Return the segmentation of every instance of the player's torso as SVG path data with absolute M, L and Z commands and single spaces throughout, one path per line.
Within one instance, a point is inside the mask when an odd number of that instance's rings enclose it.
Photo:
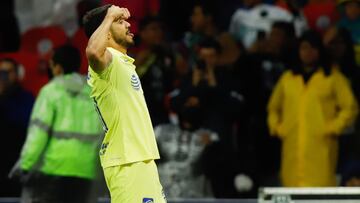
M 114 165 L 149 159 L 154 159 L 158 158 L 158 153 L 150 117 L 147 108 L 142 89 L 140 80 L 136 72 L 132 61 L 121 55 L 113 54 L 113 62 L 111 72 L 108 79 L 108 93 L 101 98 L 98 104 L 105 115 L 104 120 L 107 130 L 100 152 L 101 157 L 104 167 Z

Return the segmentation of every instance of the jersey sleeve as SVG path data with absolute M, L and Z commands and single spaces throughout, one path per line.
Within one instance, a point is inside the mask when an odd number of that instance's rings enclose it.
M 111 80 L 111 76 L 117 59 L 111 49 L 108 49 L 109 51 L 112 55 L 112 60 L 108 66 L 103 71 L 99 73 L 95 72 L 93 68 L 89 65 L 88 72 L 87 81 L 88 85 L 92 88 L 91 97 L 95 98 L 101 95 L 109 93 Z

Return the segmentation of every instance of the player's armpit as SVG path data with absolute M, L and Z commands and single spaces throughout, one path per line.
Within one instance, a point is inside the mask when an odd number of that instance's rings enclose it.
M 112 60 L 112 55 L 110 51 L 106 50 L 102 56 L 97 55 L 97 54 L 95 51 L 94 53 L 90 50 L 87 49 L 86 52 L 88 58 L 89 64 L 95 72 L 99 73 L 101 72 L 111 64 Z

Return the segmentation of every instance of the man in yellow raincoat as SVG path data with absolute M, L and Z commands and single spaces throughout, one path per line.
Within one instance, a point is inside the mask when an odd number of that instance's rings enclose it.
M 357 115 L 357 104 L 347 80 L 339 71 L 335 69 L 331 70 L 329 74 L 326 74 L 323 68 L 317 68 L 306 80 L 303 74 L 297 74 L 292 71 L 285 72 L 280 79 L 273 92 L 268 105 L 268 122 L 270 134 L 277 136 L 282 140 L 282 151 L 281 170 L 280 175 L 283 186 L 290 187 L 299 187 L 336 186 L 336 176 L 335 176 L 338 152 L 338 137 L 347 127 L 351 126 Z M 313 50 L 309 43 L 301 45 L 303 49 L 303 57 L 300 49 L 300 57 L 306 61 L 309 53 L 319 54 Z

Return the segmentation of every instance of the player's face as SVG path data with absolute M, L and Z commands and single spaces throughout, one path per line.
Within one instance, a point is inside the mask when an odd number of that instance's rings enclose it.
M 110 32 L 114 41 L 119 44 L 127 48 L 133 45 L 134 43 L 134 38 L 133 40 L 134 34 L 130 32 L 130 23 L 123 19 L 119 19 L 115 21 L 114 21 L 111 26 Z

